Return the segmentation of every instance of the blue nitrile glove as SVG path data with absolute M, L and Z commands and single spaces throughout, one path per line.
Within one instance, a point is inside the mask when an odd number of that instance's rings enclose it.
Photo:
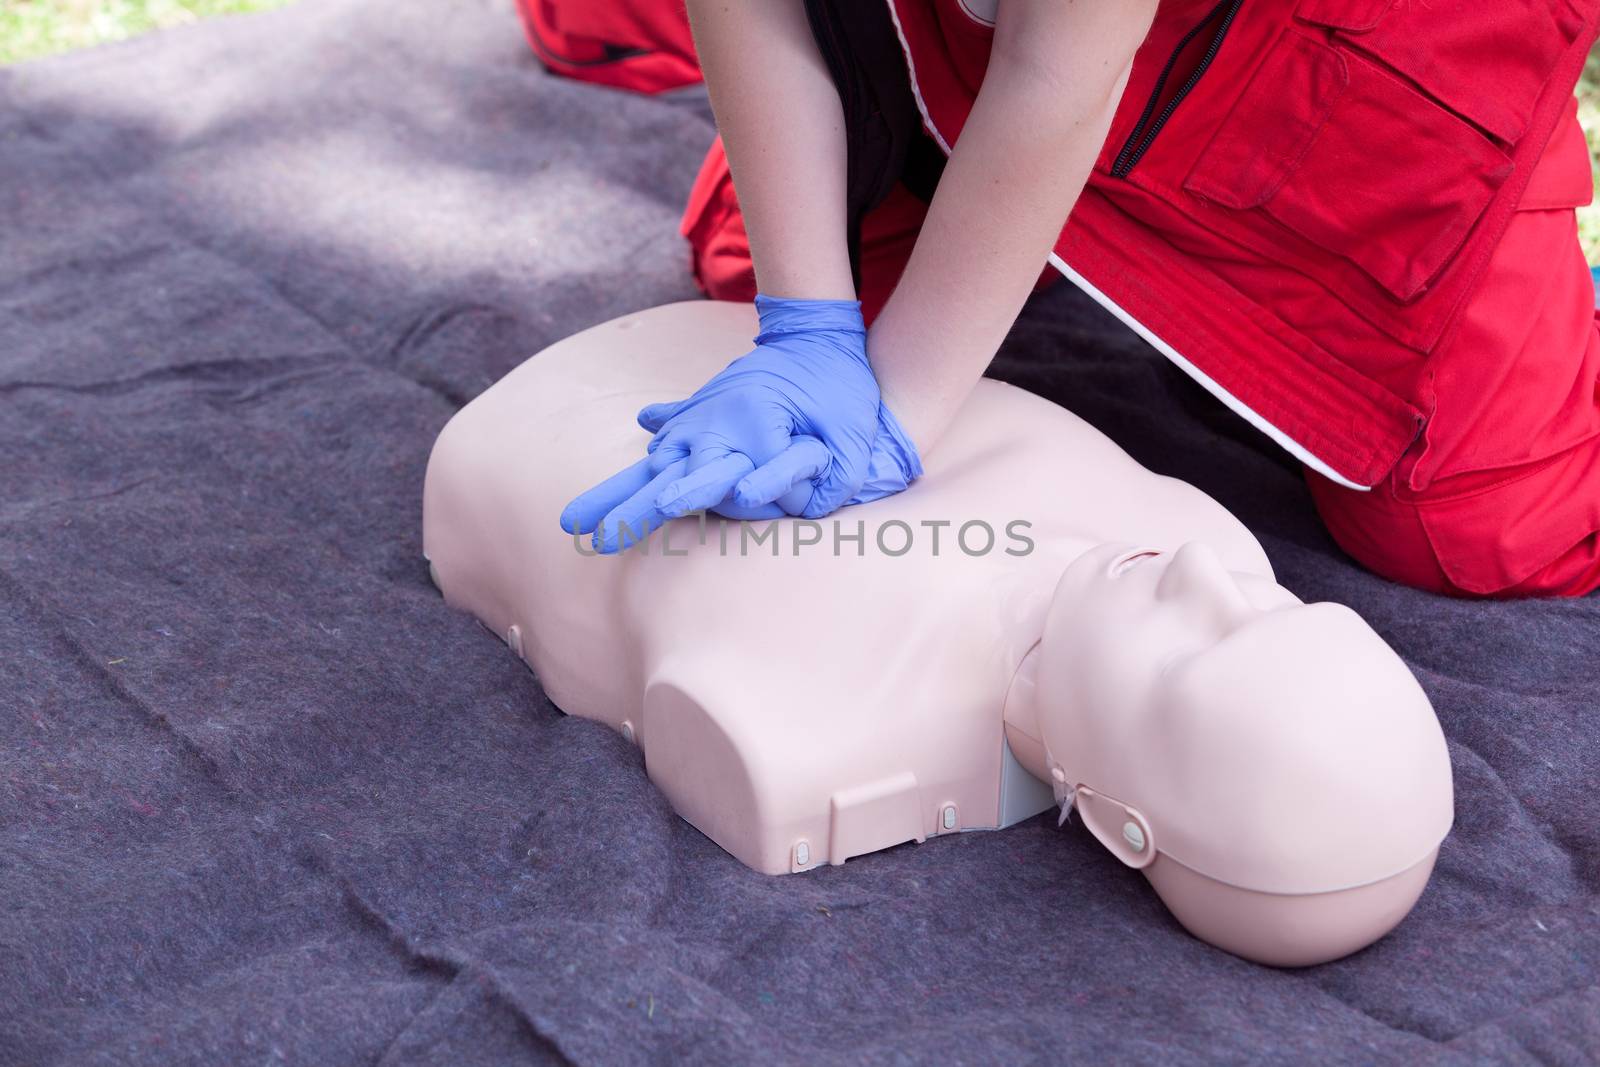
M 820 517 L 844 505 L 898 492 L 922 472 L 915 449 L 883 405 L 865 351 L 866 334 L 858 302 L 784 299 L 757 295 L 761 327 L 754 350 L 736 360 L 685 401 L 649 405 L 639 413 L 639 424 L 654 432 L 647 457 L 573 500 L 563 511 L 560 524 L 570 532 L 593 532 L 596 549 L 614 553 L 669 519 L 708 507 L 730 518 L 770 518 L 785 514 Z
M 844 506 L 865 503 L 901 492 L 924 473 L 919 454 L 889 409 L 880 402 L 877 432 L 874 437 L 866 478 Z M 784 515 L 805 516 L 805 508 L 812 498 L 810 483 L 803 480 L 772 503 L 751 508 L 741 507 L 731 496 L 707 509 L 732 519 L 756 519 L 780 517 Z M 658 431 L 665 421 L 673 405 L 651 405 L 639 413 L 638 421 L 645 430 Z M 801 434 L 791 439 L 790 451 L 802 453 L 807 449 L 817 448 L 819 459 L 826 448 L 816 439 Z

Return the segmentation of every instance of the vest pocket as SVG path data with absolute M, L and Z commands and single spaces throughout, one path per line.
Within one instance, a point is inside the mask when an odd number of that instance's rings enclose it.
M 1442 273 L 1513 168 L 1509 156 L 1477 129 L 1368 57 L 1289 27 L 1275 43 L 1183 183 L 1187 191 L 1235 213 L 1237 221 L 1255 231 L 1285 229 L 1319 249 L 1353 263 L 1400 304 L 1414 301 Z M 1314 266 L 1317 256 L 1301 257 Z
M 1295 13 L 1298 20 L 1329 30 L 1332 40 L 1375 58 L 1505 145 L 1515 145 L 1522 138 L 1557 60 L 1583 29 L 1584 18 L 1569 0 L 1359 0 L 1302 0 Z

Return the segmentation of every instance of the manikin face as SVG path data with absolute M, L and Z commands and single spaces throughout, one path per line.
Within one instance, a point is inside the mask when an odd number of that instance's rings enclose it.
M 1111 685 L 1112 690 L 1095 696 L 1127 706 L 1139 689 L 1168 684 L 1191 660 L 1210 656 L 1224 640 L 1237 631 L 1262 624 L 1270 614 L 1305 607 L 1296 597 L 1267 577 L 1228 571 L 1208 545 L 1193 541 L 1169 553 L 1123 546 L 1102 546 L 1074 564 L 1063 577 L 1056 598 L 1067 592 L 1076 608 L 1057 631 L 1065 639 L 1061 653 L 1077 664 L 1073 671 L 1087 684 Z
M 1305 604 L 1267 577 L 1228 571 L 1208 545 L 1191 542 L 1172 552 L 1141 551 L 1133 546 L 1102 546 L 1074 562 L 1058 583 L 1045 632 L 1038 678 L 1041 738 L 1072 786 L 1083 786 L 1139 811 L 1154 848 L 1212 877 L 1273 892 L 1323 891 L 1393 874 L 1437 845 L 1449 825 L 1452 805 L 1447 750 L 1428 701 L 1403 663 L 1357 614 L 1337 604 Z

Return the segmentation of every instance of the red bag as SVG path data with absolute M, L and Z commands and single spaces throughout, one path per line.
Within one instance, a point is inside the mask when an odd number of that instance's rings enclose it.
M 644 93 L 659 93 L 702 81 L 682 0 L 517 0 L 526 35 L 536 55 L 551 72 L 578 80 Z

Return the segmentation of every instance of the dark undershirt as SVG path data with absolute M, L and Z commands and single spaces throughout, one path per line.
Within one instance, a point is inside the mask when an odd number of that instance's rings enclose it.
M 860 284 L 860 234 L 863 218 L 887 197 L 898 180 L 923 201 L 930 201 L 945 163 L 944 153 L 924 131 L 901 47 L 886 4 L 869 0 L 804 0 L 814 38 L 838 91 L 844 116 L 847 147 L 847 237 L 852 270 L 858 289 Z

